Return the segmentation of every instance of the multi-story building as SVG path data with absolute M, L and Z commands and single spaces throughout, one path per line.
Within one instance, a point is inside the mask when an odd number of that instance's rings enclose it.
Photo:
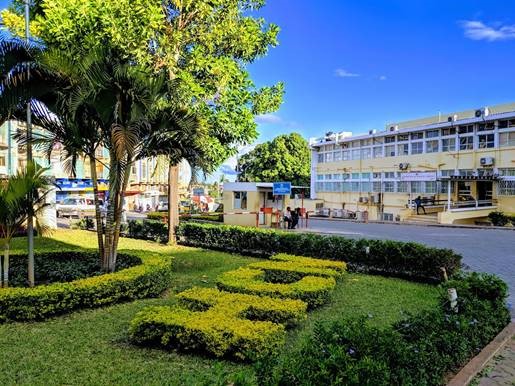
M 361 215 L 365 213 L 371 220 L 415 220 L 413 200 L 420 195 L 429 214 L 423 220 L 442 223 L 471 223 L 479 221 L 496 209 L 515 214 L 515 103 L 389 124 L 384 131 L 371 130 L 368 134 L 355 136 L 348 132 L 328 133 L 323 137 L 310 140 L 312 152 L 312 171 L 311 184 L 312 198 L 324 199 L 324 207 L 330 209 L 334 216 Z
M 127 195 L 127 199 L 130 209 L 140 206 L 144 208 L 148 206 L 155 208 L 159 201 L 167 201 L 166 195 L 168 183 L 167 178 L 167 164 L 155 158 L 151 158 L 136 161 L 132 168 Z M 36 163 L 49 168 L 47 174 L 56 178 L 56 184 L 61 188 L 56 191 L 56 200 L 60 201 L 69 195 L 92 195 L 91 169 L 88 159 L 77 159 L 74 176 L 65 165 L 60 145 L 58 143 L 51 154 L 50 159 L 35 146 L 33 154 Z M 25 123 L 7 120 L 0 128 L 0 178 L 4 178 L 15 173 L 18 169 L 26 164 L 26 152 L 25 147 L 20 145 L 13 139 L 13 135 L 20 130 L 25 130 Z M 108 190 L 109 153 L 106 149 L 99 147 L 96 154 L 97 161 L 96 166 L 97 175 L 100 181 L 100 188 L 101 192 Z M 185 163 L 180 166 L 181 182 L 188 172 L 188 167 Z M 39 130 L 36 126 L 33 130 Z

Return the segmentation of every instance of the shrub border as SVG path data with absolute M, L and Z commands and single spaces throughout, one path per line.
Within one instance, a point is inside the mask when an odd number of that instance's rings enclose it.
M 141 258 L 142 264 L 116 272 L 77 280 L 65 283 L 56 283 L 29 288 L 22 288 L 16 287 L 0 289 L 0 322 L 42 320 L 49 317 L 69 312 L 78 309 L 93 308 L 124 301 L 156 296 L 168 288 L 171 279 L 172 267 L 172 258 L 167 259 L 160 256 Z

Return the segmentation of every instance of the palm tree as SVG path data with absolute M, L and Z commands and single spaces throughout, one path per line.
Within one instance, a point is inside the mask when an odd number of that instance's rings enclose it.
M 161 156 L 166 158 L 168 165 L 168 222 L 169 244 L 176 244 L 175 229 L 179 222 L 178 208 L 179 204 L 179 164 L 185 159 L 192 168 L 192 177 L 199 170 L 206 172 L 210 171 L 208 164 L 204 161 L 205 157 L 206 146 L 203 142 L 207 133 L 205 125 L 196 117 L 185 110 L 171 108 L 160 112 L 153 123 L 153 130 L 145 141 L 138 158 Z
M 26 168 L 18 172 L 7 180 L 4 184 L 0 185 L 0 233 L 3 250 L 3 261 L 0 267 L 1 287 L 8 287 L 9 279 L 9 257 L 11 240 L 27 220 L 29 215 L 29 209 L 33 208 L 33 213 L 36 219 L 36 228 L 40 235 L 45 229 L 44 223 L 37 217 L 47 205 L 46 198 L 49 193 L 52 184 L 49 178 L 43 174 L 49 169 L 41 167 L 33 162 L 29 162 Z

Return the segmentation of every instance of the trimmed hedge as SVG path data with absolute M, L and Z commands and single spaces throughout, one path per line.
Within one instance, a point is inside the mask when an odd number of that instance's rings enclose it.
M 443 385 L 447 374 L 458 370 L 494 338 L 510 322 L 510 316 L 505 304 L 507 285 L 494 275 L 473 273 L 460 276 L 444 285 L 443 289 L 456 288 L 458 295 L 458 312 L 451 311 L 444 291 L 438 309 L 409 317 L 385 329 L 372 328 L 364 318 L 317 324 L 313 333 L 297 351 L 287 353 L 281 358 L 271 357 L 256 365 L 261 385 L 379 385 Z
M 215 222 L 223 222 L 223 213 L 209 212 L 211 213 L 192 214 L 188 213 L 184 213 L 179 215 L 179 219 L 182 221 L 187 221 L 192 219 L 199 220 Z M 167 222 L 168 212 L 150 212 L 146 215 L 148 220 L 157 220 L 163 222 Z
M 254 269 L 258 269 L 265 272 L 264 280 L 267 282 L 278 283 L 292 283 L 300 280 L 306 276 L 310 276 L 333 277 L 337 279 L 346 271 L 346 264 L 343 262 L 338 262 L 326 260 L 314 259 L 284 254 L 279 254 L 271 257 L 269 261 L 264 261 L 251 264 L 247 267 Z
M 224 273 L 217 278 L 217 285 L 220 289 L 231 292 L 236 292 L 257 295 L 263 295 L 281 298 L 286 298 L 299 299 L 307 303 L 310 308 L 315 308 L 327 302 L 332 291 L 336 284 L 334 277 L 304 276 L 299 280 L 292 283 L 272 283 L 266 281 L 265 271 L 260 269 L 242 268 Z
M 38 252 L 35 256 L 35 280 L 37 285 L 59 282 L 67 282 L 88 277 L 100 275 L 104 273 L 101 269 L 98 253 L 94 252 L 68 251 L 63 251 L 59 252 Z M 14 254 L 10 255 L 9 278 L 9 285 L 12 287 L 22 287 L 27 286 L 27 266 L 28 255 L 22 255 Z M 141 259 L 135 256 L 119 253 L 117 257 L 116 271 L 142 264 Z
M 284 342 L 285 330 L 283 324 L 292 325 L 306 318 L 306 303 L 296 300 L 281 300 L 272 298 L 222 292 L 215 289 L 192 288 L 177 295 L 183 307 L 149 307 L 137 314 L 130 326 L 129 332 L 132 342 L 139 344 L 157 344 L 170 348 L 177 348 L 185 351 L 206 352 L 218 357 L 230 357 L 242 360 L 258 358 L 276 353 Z
M 154 220 L 128 220 L 128 226 L 127 237 L 136 239 L 149 240 L 155 241 L 161 243 L 168 243 L 168 225 L 160 221 Z
M 170 284 L 172 269 L 171 259 L 165 259 L 156 256 L 144 259 L 142 264 L 113 273 L 76 280 L 68 283 L 59 283 L 37 286 L 33 288 L 14 288 L 0 289 L 0 322 L 15 321 L 39 320 L 81 308 L 91 308 L 115 303 L 123 301 L 156 296 L 162 293 Z
M 344 261 L 348 264 L 349 268 L 354 271 L 392 276 L 427 282 L 440 282 L 442 277 L 441 268 L 445 268 L 449 276 L 458 271 L 461 265 L 461 256 L 450 249 L 433 248 L 419 244 L 385 240 L 349 239 L 343 237 L 259 229 L 247 227 L 191 223 L 181 223 L 176 231 L 182 244 L 244 254 L 268 257 L 276 253 L 286 253 L 317 258 Z

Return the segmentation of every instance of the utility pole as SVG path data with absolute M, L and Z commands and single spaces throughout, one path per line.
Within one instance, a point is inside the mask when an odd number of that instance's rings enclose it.
M 28 282 L 30 287 L 33 287 L 35 283 L 34 272 L 35 265 L 34 260 L 34 255 L 33 212 L 33 208 L 31 205 L 33 192 L 29 190 L 29 203 L 27 223 L 28 249 Z M 30 98 L 27 103 L 27 146 L 26 150 L 27 158 L 27 166 L 33 161 L 32 146 L 32 134 L 31 111 Z M 30 0 L 25 0 L 25 35 L 27 47 L 29 44 L 30 35 L 29 24 L 29 18 Z M 27 68 L 28 78 L 30 78 L 30 66 Z

